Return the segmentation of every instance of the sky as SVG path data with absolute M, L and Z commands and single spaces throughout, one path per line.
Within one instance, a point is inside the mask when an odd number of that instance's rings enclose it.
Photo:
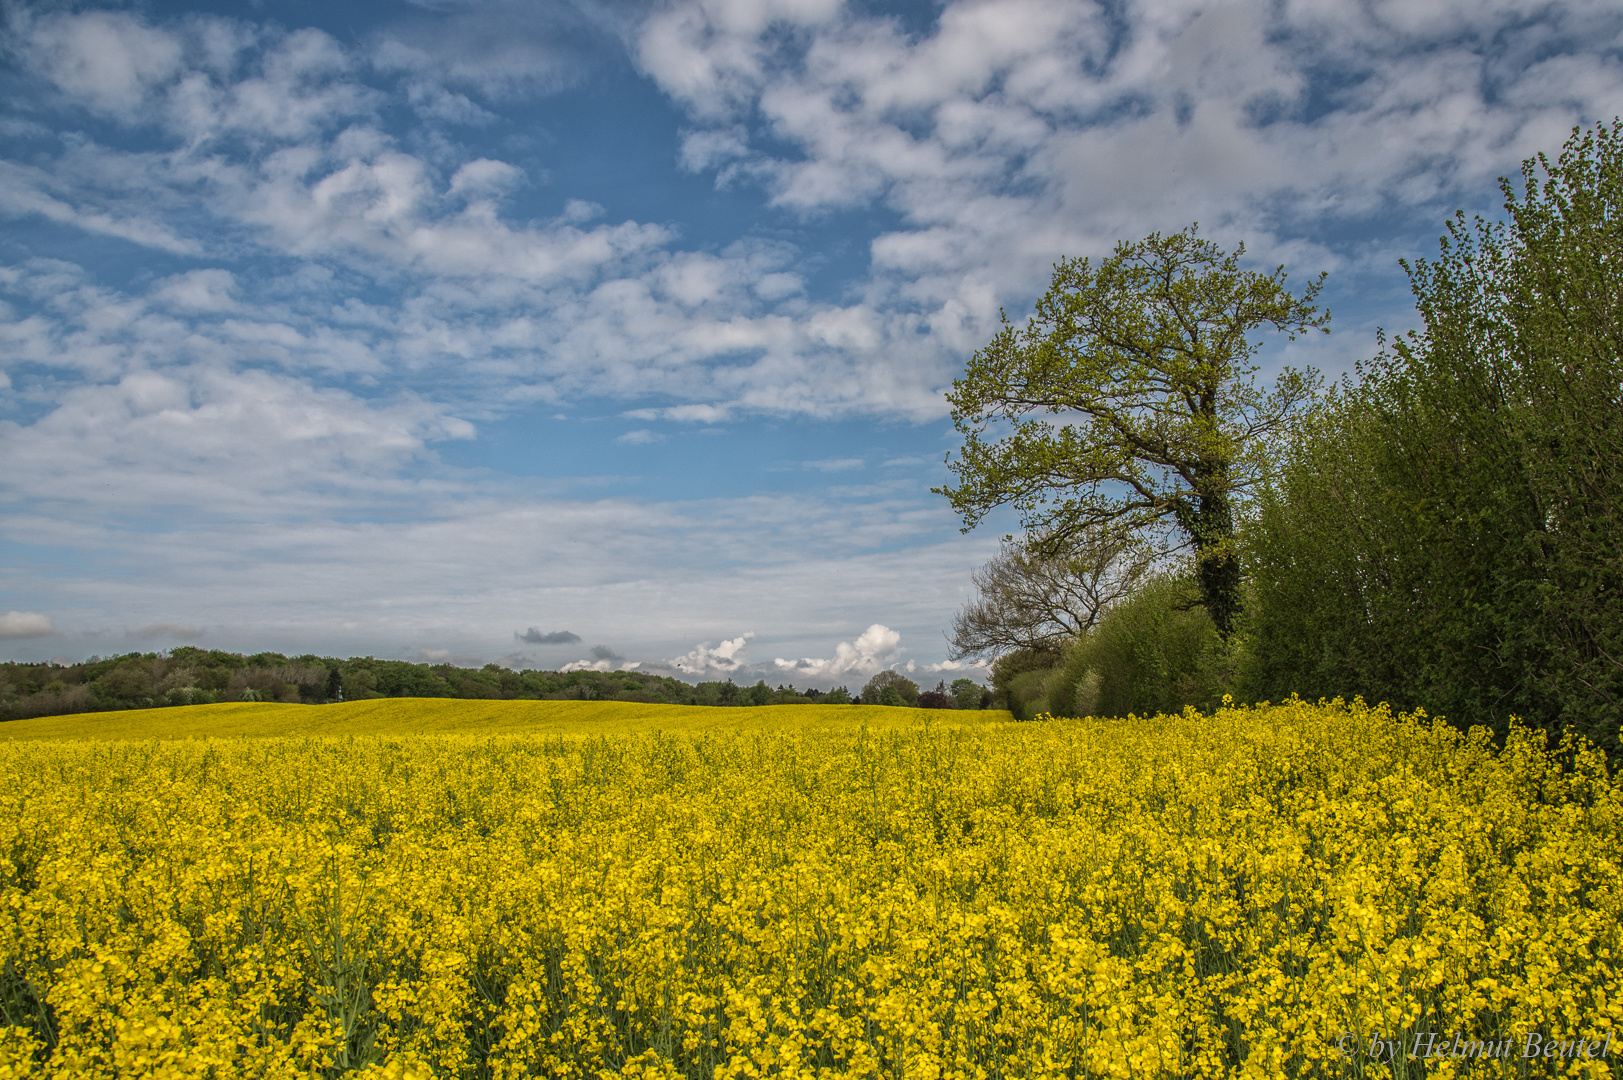
M 1416 321 L 1399 259 L 1430 256 L 1451 213 L 1499 213 L 1498 178 L 1583 126 L 1623 113 L 1623 10 L 1612 0 L 1231 0 L 909 0 L 555 0 L 85 4 L 0 2 L 0 658 L 36 661 L 196 646 L 549 668 L 588 666 L 829 687 L 897 666 L 922 683 L 979 673 L 952 663 L 944 633 L 1013 517 L 963 533 L 937 487 L 957 441 L 943 393 L 1007 313 L 1023 320 L 1061 257 L 1107 255 L 1116 243 L 1191 225 L 1264 271 L 1283 264 L 1299 285 L 1326 271 L 1332 335 L 1265 347 L 1263 377 L 1285 362 L 1338 375 Z

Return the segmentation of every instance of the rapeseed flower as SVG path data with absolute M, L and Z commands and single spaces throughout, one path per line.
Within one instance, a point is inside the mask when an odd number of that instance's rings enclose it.
M 1623 1022 L 1623 980 L 1617 962 L 1623 913 L 1623 804 L 1597 753 L 1576 744 L 1551 753 L 1537 734 L 1516 729 L 1507 743 L 1365 705 L 1291 703 L 1115 721 L 721 730 L 530 735 L 525 733 L 0 744 L 1 1076 L 690 1078 L 801 1077 L 1251 1077 L 1613 1075 L 1617 1058 L 1376 1060 L 1344 1050 L 1445 1031 L 1482 1044 L 1602 1044 Z

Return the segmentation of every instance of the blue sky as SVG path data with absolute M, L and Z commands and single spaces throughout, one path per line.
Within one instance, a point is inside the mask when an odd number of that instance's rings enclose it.
M 1305 279 L 1327 269 L 1334 333 L 1263 354 L 1337 375 L 1414 319 L 1397 259 L 1431 254 L 1446 214 L 1496 210 L 1495 180 L 1578 125 L 1623 114 L 1623 14 L 1613 2 L 1228 2 L 711 0 L 443 3 L 0 4 L 0 654 L 28 660 L 194 645 L 560 667 L 574 662 L 815 685 L 857 684 L 883 666 L 952 679 L 942 633 L 1010 520 L 963 535 L 934 485 L 955 442 L 942 393 L 1006 310 L 1019 318 L 1044 288 L 1053 261 L 1199 221 L 1204 234 Z

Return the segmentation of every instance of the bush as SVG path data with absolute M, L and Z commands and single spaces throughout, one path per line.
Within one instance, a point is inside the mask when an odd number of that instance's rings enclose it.
M 1011 680 L 1006 696 L 1010 711 L 1018 721 L 1030 721 L 1040 715 L 1054 712 L 1049 700 L 1050 683 L 1054 681 L 1060 668 L 1032 670 L 1020 673 Z
M 1255 697 L 1358 695 L 1508 732 L 1513 717 L 1573 731 L 1615 751 L 1623 708 L 1623 478 L 1623 360 L 1617 298 L 1623 290 L 1623 121 L 1569 139 L 1557 163 L 1541 157 L 1524 163 L 1522 192 L 1502 181 L 1508 220 L 1502 223 L 1450 221 L 1437 260 L 1405 264 L 1423 326 L 1395 340 L 1299 434 L 1273 482 L 1264 488 L 1245 545 L 1254 595 L 1246 620 L 1240 692 Z
M 1213 621 L 1199 601 L 1200 595 L 1193 581 L 1181 575 L 1165 575 L 1152 579 L 1129 599 L 1110 611 L 1092 631 L 1076 641 L 1043 688 L 1049 712 L 1066 716 L 1109 716 L 1177 714 L 1187 706 L 1211 708 L 1222 698 L 1226 651 Z
M 1031 720 L 1040 713 L 1050 711 L 1047 695 L 1049 678 L 1056 673 L 1063 659 L 1062 653 L 1046 650 L 1022 649 L 1005 654 L 994 663 L 992 671 L 992 689 L 993 703 L 1009 710 L 1017 721 Z
M 954 709 L 958 708 L 956 699 L 947 691 L 944 680 L 939 682 L 934 690 L 923 692 L 919 695 L 917 702 L 918 708 L 941 709 Z

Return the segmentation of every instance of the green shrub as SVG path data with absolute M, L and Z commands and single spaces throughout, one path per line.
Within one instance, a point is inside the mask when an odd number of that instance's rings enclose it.
M 1040 713 L 1049 711 L 1048 684 L 1050 677 L 1057 674 L 1064 658 L 1061 653 L 1047 650 L 1021 649 L 1002 655 L 994 664 L 992 670 L 992 688 L 993 706 L 1008 709 L 1018 721 L 1030 720 Z
M 1050 685 L 1059 675 L 1061 668 L 1028 670 L 1012 678 L 1006 694 L 1009 710 L 1017 720 L 1024 721 L 1035 719 L 1039 715 L 1053 712 L 1049 697 Z
M 1188 705 L 1209 709 L 1221 698 L 1226 667 L 1224 645 L 1191 580 L 1178 574 L 1152 578 L 1127 600 L 1109 611 L 1091 632 L 1076 640 L 1047 684 L 1047 705 L 1055 715 L 1139 716 L 1180 712 Z

